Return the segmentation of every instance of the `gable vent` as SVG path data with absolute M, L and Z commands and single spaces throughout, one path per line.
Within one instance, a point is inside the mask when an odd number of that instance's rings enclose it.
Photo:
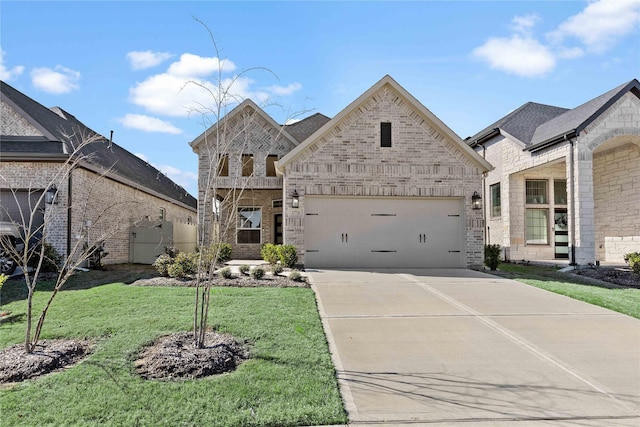
M 389 122 L 381 122 L 380 125 L 380 136 L 381 134 L 380 145 L 382 147 L 391 147 L 392 145 L 391 130 L 391 123 Z

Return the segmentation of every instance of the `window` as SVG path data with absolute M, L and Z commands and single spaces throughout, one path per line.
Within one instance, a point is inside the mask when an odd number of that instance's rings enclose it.
M 278 159 L 278 155 L 268 155 L 266 161 L 266 176 L 269 177 L 275 177 L 277 176 L 276 172 L 275 163 Z
M 567 204 L 567 180 L 554 180 L 554 204 L 565 205 Z
M 526 204 L 548 204 L 547 193 L 547 180 L 526 180 Z
M 281 199 L 277 199 L 279 200 L 273 200 L 272 203 L 272 208 L 282 208 L 283 206 L 283 200 Z
M 247 154 L 243 154 L 241 158 L 242 166 L 242 176 L 246 177 L 251 176 L 252 176 L 253 172 L 253 155 Z
M 383 147 L 390 147 L 392 146 L 392 142 L 391 123 L 389 122 L 381 122 L 380 125 L 380 146 Z
M 525 225 L 526 231 L 526 244 L 548 244 L 548 210 L 544 209 L 526 209 Z
M 243 207 L 238 208 L 237 227 L 237 243 L 256 244 L 261 243 L 261 208 L 256 208 Z
M 165 220 L 166 216 L 166 212 L 165 208 L 160 208 L 159 211 L 159 219 L 161 220 Z
M 224 154 L 226 155 L 220 155 L 219 158 L 218 163 L 218 167 L 217 172 L 218 170 L 218 176 L 222 176 L 226 177 L 229 176 L 229 159 L 228 155 Z
M 491 217 L 501 217 L 501 195 L 500 191 L 501 191 L 500 183 L 498 183 L 490 186 L 491 208 Z

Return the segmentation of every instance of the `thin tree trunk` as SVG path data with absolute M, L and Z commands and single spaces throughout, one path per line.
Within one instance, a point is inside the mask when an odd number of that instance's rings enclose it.
M 31 336 L 32 314 L 32 302 L 34 291 L 30 286 L 28 290 L 27 303 L 27 317 L 26 321 L 27 323 L 25 341 L 25 353 L 32 353 L 33 349 L 31 342 Z

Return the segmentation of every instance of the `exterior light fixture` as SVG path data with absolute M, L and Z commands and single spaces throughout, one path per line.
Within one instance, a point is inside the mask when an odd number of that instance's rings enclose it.
M 56 204 L 58 203 L 57 196 L 58 190 L 55 184 L 53 184 L 46 190 L 45 195 L 45 203 L 48 204 Z
M 479 195 L 477 191 L 474 191 L 474 192 L 471 198 L 472 202 L 472 209 L 477 210 L 481 209 L 481 201 L 482 197 Z
M 291 196 L 292 198 L 292 208 L 299 208 L 299 195 L 295 189 Z

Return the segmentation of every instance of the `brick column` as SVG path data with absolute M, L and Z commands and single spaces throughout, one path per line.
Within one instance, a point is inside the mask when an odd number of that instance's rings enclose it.
M 568 185 L 573 186 L 573 201 L 570 197 L 569 211 L 574 215 L 573 219 L 569 214 L 570 222 L 570 228 L 572 221 L 574 224 L 575 238 L 575 242 L 571 242 L 571 234 L 569 242 L 575 244 L 575 260 L 578 265 L 585 265 L 589 263 L 595 263 L 595 231 L 594 208 L 593 181 L 593 166 L 592 153 L 585 150 L 580 150 L 579 146 L 573 148 L 577 152 L 573 160 L 573 170 L 575 182 L 571 182 L 571 169 L 567 168 L 567 173 Z

